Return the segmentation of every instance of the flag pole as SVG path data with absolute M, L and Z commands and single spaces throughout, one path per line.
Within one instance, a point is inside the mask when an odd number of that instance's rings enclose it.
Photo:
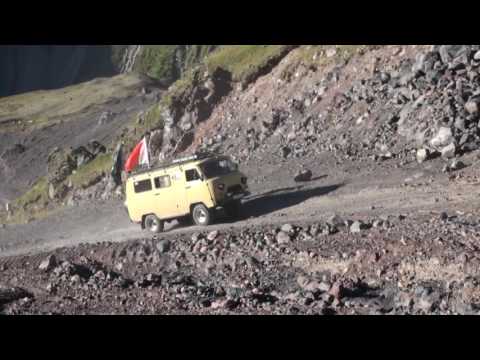
M 151 169 L 150 158 L 150 132 L 149 132 L 147 137 L 146 140 L 147 159 L 147 165 L 148 169 Z

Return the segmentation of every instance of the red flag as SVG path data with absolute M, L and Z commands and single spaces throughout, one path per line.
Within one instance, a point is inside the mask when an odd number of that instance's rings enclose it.
M 144 164 L 149 165 L 149 160 L 147 144 L 146 137 L 139 143 L 138 143 L 128 158 L 125 164 L 125 171 L 130 172 L 136 168 L 140 164 Z

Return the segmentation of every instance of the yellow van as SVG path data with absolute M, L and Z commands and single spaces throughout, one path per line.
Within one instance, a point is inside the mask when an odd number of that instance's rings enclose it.
M 129 176 L 126 183 L 126 200 L 125 205 L 132 221 L 141 225 L 143 229 L 156 233 L 163 232 L 165 221 L 180 220 L 191 217 L 196 225 L 207 226 L 212 223 L 216 211 L 223 209 L 229 216 L 237 216 L 241 206 L 241 199 L 248 195 L 247 177 L 239 171 L 237 165 L 225 156 L 196 154 L 190 157 L 176 160 L 168 164 L 152 169 L 140 171 Z

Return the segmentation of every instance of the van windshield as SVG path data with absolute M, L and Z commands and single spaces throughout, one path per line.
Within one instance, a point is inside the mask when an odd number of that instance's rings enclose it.
M 200 165 L 202 171 L 206 179 L 217 177 L 229 174 L 238 170 L 237 165 L 228 159 L 217 159 L 215 160 L 210 160 Z

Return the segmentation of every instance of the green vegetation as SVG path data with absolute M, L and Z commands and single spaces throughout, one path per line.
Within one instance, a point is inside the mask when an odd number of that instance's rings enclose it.
M 334 46 L 328 45 L 305 45 L 298 50 L 296 54 L 296 60 L 301 62 L 307 65 L 312 64 L 324 64 L 328 62 L 340 59 L 348 60 L 350 58 L 356 53 L 362 49 L 364 49 L 368 46 L 364 45 L 335 45 L 336 50 L 336 54 L 332 58 L 327 57 L 325 53 L 327 49 Z
M 19 208 L 24 209 L 31 205 L 35 203 L 44 203 L 48 201 L 48 186 L 47 181 L 45 177 L 40 177 L 37 181 L 28 192 L 16 199 L 13 205 L 15 208 Z
M 145 45 L 135 67 L 136 71 L 146 74 L 151 77 L 161 80 L 165 80 L 170 82 L 175 80 L 177 76 L 175 69 L 175 51 L 178 45 Z
M 45 177 L 41 177 L 36 182 L 26 193 L 19 197 L 11 204 L 13 208 L 13 214 L 8 220 L 5 214 L 1 219 L 0 217 L 0 222 L 17 224 L 20 223 L 24 223 L 34 215 L 38 218 L 48 215 L 45 205 L 48 203 L 48 185 Z
M 208 56 L 205 62 L 209 72 L 213 72 L 218 67 L 226 70 L 232 73 L 233 81 L 240 82 L 248 79 L 260 69 L 268 64 L 268 62 L 282 55 L 288 46 L 284 45 L 225 45 L 220 48 Z
M 174 83 L 163 97 L 160 104 L 167 107 L 171 105 L 174 99 L 177 99 L 188 93 L 197 83 L 203 71 L 206 71 L 211 74 L 217 69 L 220 68 L 230 72 L 234 82 L 248 82 L 266 66 L 273 60 L 277 59 L 284 55 L 289 45 L 225 45 L 208 54 L 204 49 L 204 54 L 207 53 L 203 62 L 197 66 L 193 66 L 188 69 L 179 80 Z
M 184 64 L 185 64 L 184 69 L 187 70 L 204 61 L 206 57 L 216 49 L 219 45 L 187 45 L 186 48 Z
M 39 219 L 51 215 L 62 207 L 54 204 L 49 201 L 48 192 L 48 183 L 46 177 L 41 177 L 36 182 L 28 191 L 13 201 L 12 206 L 14 211 L 12 216 L 7 219 L 6 215 L 0 216 L 0 222 L 14 224 L 25 223 L 28 219 L 33 218 Z M 68 184 L 70 181 L 74 188 L 78 189 L 87 186 L 100 176 L 110 172 L 112 164 L 111 154 L 101 154 L 89 163 L 77 169 L 75 173 L 69 176 L 63 183 Z
M 202 61 L 217 45 L 145 45 L 141 53 L 135 66 L 136 71 L 147 75 L 153 78 L 164 81 L 169 84 L 179 79 L 183 74 L 186 71 Z
M 106 79 L 99 79 L 56 90 L 42 91 L 38 91 L 2 98 L 0 100 L 0 124 L 3 130 L 12 128 L 16 129 L 20 127 L 41 127 L 60 120 L 68 120 L 67 116 L 79 112 L 92 106 L 104 103 L 114 98 L 124 98 L 141 89 L 144 84 L 142 77 L 138 75 L 129 74 L 127 75 L 121 75 Z M 12 119 L 19 119 L 13 122 Z
M 160 103 L 161 106 L 170 106 L 173 100 L 174 99 L 178 98 L 187 93 L 197 84 L 199 78 L 200 72 L 200 68 L 192 68 L 185 73 L 183 77 L 176 81 L 164 95 Z
M 99 155 L 93 160 L 85 165 L 82 166 L 75 171 L 75 173 L 69 176 L 66 181 L 67 183 L 71 181 L 74 188 L 78 188 L 87 186 L 89 184 L 102 174 L 106 174 L 110 172 L 112 165 L 112 155 L 107 153 Z

